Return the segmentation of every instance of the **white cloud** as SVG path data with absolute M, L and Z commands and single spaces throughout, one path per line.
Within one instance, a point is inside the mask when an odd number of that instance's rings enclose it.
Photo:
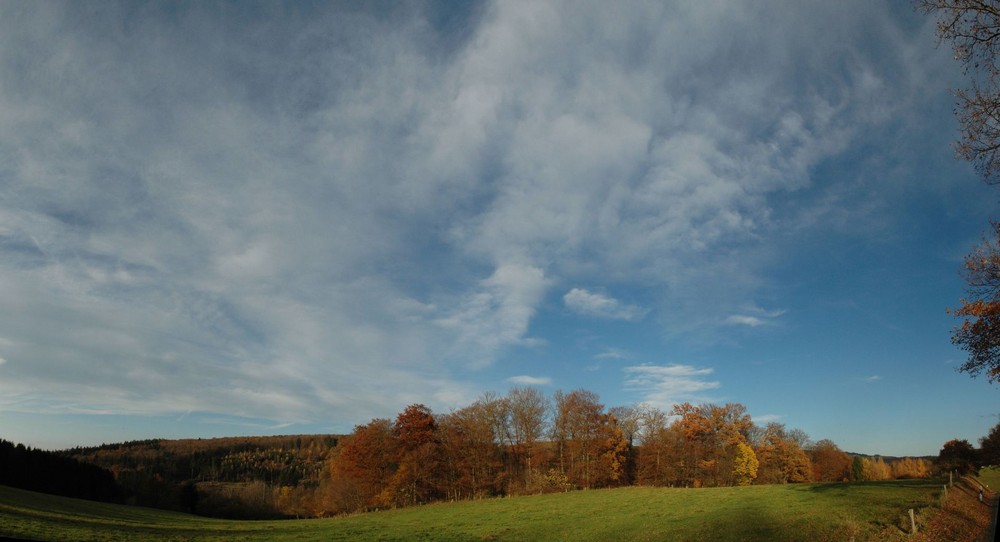
M 867 383 L 874 383 L 879 381 L 882 380 L 882 377 L 878 375 L 871 375 L 873 376 L 869 376 L 860 378 L 861 381 Z
M 623 350 L 612 348 L 608 348 L 603 352 L 595 356 L 595 358 L 600 359 L 614 359 L 616 360 L 627 359 L 631 356 L 629 353 Z
M 726 322 L 732 324 L 744 325 L 752 327 L 757 327 L 765 324 L 765 321 L 757 317 L 741 315 L 732 315 L 726 318 Z
M 909 62 L 912 45 L 904 33 L 879 33 L 878 59 L 845 45 L 870 39 L 856 21 L 892 21 L 893 14 L 882 6 L 855 3 L 845 12 L 810 3 L 794 6 L 762 5 L 760 9 L 738 8 L 711 2 L 692 8 L 638 2 L 625 13 L 594 5 L 583 11 L 574 5 L 575 21 L 567 25 L 559 5 L 496 4 L 482 21 L 475 44 L 463 53 L 457 78 L 450 136 L 474 156 L 494 156 L 499 167 L 485 171 L 490 182 L 485 209 L 454 224 L 450 230 L 459 249 L 491 261 L 528 261 L 545 269 L 547 276 L 574 281 L 621 277 L 656 285 L 665 327 L 675 333 L 714 329 L 726 323 L 763 324 L 763 316 L 738 312 L 762 285 L 762 270 L 781 253 L 766 241 L 793 228 L 815 227 L 797 221 L 825 202 L 808 202 L 800 213 L 776 207 L 770 199 L 811 187 L 811 168 L 846 149 L 858 136 L 880 125 L 905 103 L 894 99 L 875 62 Z M 732 30 L 747 27 L 783 27 L 783 32 L 744 33 Z
M 551 377 L 537 377 L 526 375 L 521 375 L 517 376 L 514 376 L 507 379 L 508 382 L 518 385 L 533 386 L 546 386 L 551 385 L 552 381 Z
M 573 288 L 563 295 L 563 301 L 568 308 L 580 314 L 602 318 L 626 320 L 640 320 L 647 314 L 648 310 L 636 305 L 625 304 L 616 299 L 600 293 L 593 293 L 581 288 Z
M 764 425 L 773 422 L 777 422 L 786 417 L 785 415 L 771 414 L 766 414 L 764 415 L 756 416 L 752 416 L 753 422 L 758 425 Z
M 467 295 L 456 312 L 438 320 L 439 325 L 457 334 L 457 340 L 452 356 L 462 357 L 480 366 L 488 364 L 501 347 L 512 345 L 537 346 L 539 342 L 524 337 L 531 319 L 547 287 L 547 282 L 541 269 L 531 266 L 511 264 L 499 266 L 492 276 L 482 282 L 480 288 Z
M 888 7 L 860 0 L 843 7 L 818 3 L 736 6 L 721 1 L 682 5 L 638 2 L 624 11 L 610 4 L 496 3 L 459 20 L 463 35 L 443 35 L 422 7 L 402 6 L 386 11 L 327 3 L 298 13 L 238 10 L 239 25 L 195 4 L 163 19 L 159 10 L 35 3 L 0 16 L 0 192 L 0 326 L 6 338 L 0 395 L 21 409 L 74 408 L 105 412 L 205 412 L 286 420 L 348 418 L 347 426 L 431 397 L 443 404 L 457 403 L 479 391 L 455 376 L 468 366 L 487 368 L 510 347 L 546 344 L 531 331 L 550 289 L 560 289 L 566 307 L 591 316 L 638 321 L 654 308 L 672 334 L 717 327 L 722 323 L 753 325 L 778 317 L 745 309 L 766 282 L 761 272 L 778 257 L 773 234 L 812 226 L 806 219 L 830 197 L 782 210 L 770 197 L 810 191 L 810 171 L 907 106 L 907 92 L 920 88 L 923 59 L 911 44 L 929 36 L 900 32 Z M 703 373 L 643 366 L 627 372 L 632 388 L 664 401 L 718 387 Z M 655 293 L 647 309 L 598 292 L 606 283 Z M 900 71 L 918 74 L 899 84 L 879 77 Z M 572 284 L 595 284 L 596 293 Z
M 769 311 L 755 307 L 750 307 L 745 309 L 747 314 L 736 314 L 728 316 L 724 321 L 728 324 L 755 327 L 770 325 L 774 324 L 775 319 L 785 314 L 786 311 L 780 310 Z
M 700 368 L 688 365 L 674 364 L 664 366 L 650 365 L 630 366 L 623 369 L 626 375 L 625 390 L 640 393 L 641 401 L 668 411 L 672 405 L 684 402 L 707 402 L 711 400 L 703 393 L 720 387 L 720 382 L 706 379 L 715 372 L 710 368 Z

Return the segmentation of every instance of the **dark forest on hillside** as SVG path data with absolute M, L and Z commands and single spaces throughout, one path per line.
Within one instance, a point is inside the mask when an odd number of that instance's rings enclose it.
M 339 437 L 334 435 L 294 435 L 288 436 L 166 440 L 145 440 L 66 450 L 65 454 L 85 462 L 105 468 L 111 472 L 128 495 L 128 503 L 234 519 L 276 518 L 294 516 L 294 512 L 282 508 L 276 498 L 283 488 L 297 488 L 301 491 L 311 491 L 319 485 L 329 454 L 337 445 Z
M 70 497 L 99 501 L 121 503 L 124 499 L 124 493 L 121 487 L 117 484 L 113 472 L 95 465 L 79 461 L 66 455 L 31 448 L 0 439 L 0 484 L 22 489 Z

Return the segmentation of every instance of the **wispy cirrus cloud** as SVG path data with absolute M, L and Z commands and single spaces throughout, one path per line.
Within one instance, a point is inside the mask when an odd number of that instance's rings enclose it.
M 547 386 L 552 384 L 552 377 L 541 377 L 525 375 L 519 375 L 508 378 L 507 381 L 515 385 L 536 386 Z
M 664 330 L 677 335 L 733 325 L 760 326 L 779 317 L 745 309 L 768 282 L 763 270 L 780 257 L 775 238 L 816 227 L 816 211 L 836 207 L 839 223 L 863 223 L 879 209 L 849 205 L 872 197 L 866 192 L 815 187 L 811 171 L 915 108 L 911 90 L 928 86 L 916 46 L 931 35 L 900 31 L 897 14 L 882 4 L 856 0 L 835 7 L 819 2 L 735 7 L 721 0 L 685 5 L 638 1 L 625 11 L 602 3 L 402 4 L 386 10 L 363 4 L 318 4 L 291 11 L 261 4 L 127 7 L 121 4 L 31 3 L 0 11 L 0 327 L 3 331 L 0 392 L 8 408 L 138 413 L 202 412 L 295 421 L 336 417 L 343 428 L 414 402 L 457 404 L 479 392 L 465 371 L 487 371 L 512 348 L 542 345 L 532 326 L 556 291 L 567 309 L 596 318 L 637 321 L 656 313 Z M 665 401 L 718 387 L 701 368 L 627 371 L 630 386 Z M 607 291 L 641 292 L 642 306 L 615 298 Z M 913 74 L 898 82 L 883 76 L 888 73 Z M 744 32 L 754 28 L 781 28 L 783 32 Z
M 763 415 L 757 416 L 752 416 L 752 419 L 755 424 L 760 426 L 765 425 L 772 422 L 778 422 L 786 417 L 785 415 L 771 414 L 767 414 Z
M 436 321 L 442 327 L 457 332 L 458 337 L 453 355 L 478 365 L 488 364 L 502 346 L 518 344 L 528 346 L 537 345 L 537 341 L 525 336 L 531 319 L 548 285 L 543 270 L 533 266 L 513 265 L 502 265 L 489 278 L 481 282 L 481 288 L 464 298 L 456 312 Z
M 644 365 L 625 367 L 625 390 L 641 394 L 642 402 L 668 411 L 672 405 L 684 402 L 709 402 L 710 398 L 704 393 L 720 388 L 720 382 L 708 379 L 715 371 L 711 368 L 702 368 L 680 364 L 669 365 Z
M 624 303 L 614 298 L 604 294 L 591 292 L 581 288 L 573 288 L 563 295 L 564 304 L 571 310 L 580 314 L 601 318 L 633 321 L 642 319 L 649 311 L 639 306 Z
M 774 324 L 778 318 L 784 315 L 787 312 L 783 310 L 767 310 L 756 307 L 750 307 L 744 309 L 741 314 L 734 314 L 726 317 L 725 322 L 731 325 L 739 325 L 753 327 L 765 326 Z
M 732 315 L 726 318 L 726 322 L 732 324 L 744 325 L 752 327 L 757 327 L 765 324 L 766 322 L 760 318 L 752 316 L 740 315 Z
M 619 349 L 613 348 L 609 348 L 596 355 L 595 358 L 601 360 L 622 360 L 630 358 L 631 356 L 627 351 Z

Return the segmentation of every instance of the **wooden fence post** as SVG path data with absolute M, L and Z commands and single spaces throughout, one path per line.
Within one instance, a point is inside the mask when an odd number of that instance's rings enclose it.
M 909 514 L 911 522 L 911 534 L 916 534 L 917 530 L 915 522 L 914 510 L 913 509 L 909 509 Z

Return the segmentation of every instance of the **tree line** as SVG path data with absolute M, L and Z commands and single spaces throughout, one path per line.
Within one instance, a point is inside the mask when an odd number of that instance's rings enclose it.
M 678 404 L 666 411 L 646 405 L 605 407 L 594 392 L 579 390 L 546 395 L 532 387 L 514 387 L 503 396 L 491 391 L 464 408 L 438 414 L 420 403 L 409 406 L 392 419 L 374 419 L 345 436 L 328 435 L 137 441 L 63 451 L 58 454 L 105 469 L 121 489 L 121 498 L 128 503 L 238 519 L 327 516 L 432 502 L 638 485 L 698 488 L 743 485 L 927 477 L 935 467 L 925 459 L 858 456 L 846 453 L 830 440 L 812 441 L 805 432 L 777 423 L 755 424 L 742 404 Z
M 126 503 L 235 519 L 279 518 L 294 514 L 277 507 L 276 498 L 280 488 L 294 488 L 299 492 L 312 492 L 325 474 L 327 458 L 339 442 L 336 435 L 293 435 L 288 436 L 166 440 L 141 440 L 90 447 L 78 447 L 59 453 L 80 461 L 107 469 L 120 486 Z
M 124 501 L 124 491 L 116 482 L 114 475 L 108 470 L 95 465 L 81 462 L 61 454 L 35 449 L 0 439 L 0 485 L 40 492 L 83 499 L 119 503 Z
M 945 443 L 939 453 L 936 463 L 941 471 L 953 471 L 963 474 L 977 472 L 979 468 L 1000 466 L 1000 422 L 989 430 L 987 434 L 979 439 L 979 448 L 974 447 L 967 439 L 952 439 Z
M 933 467 L 928 460 L 912 458 L 890 461 L 877 457 L 853 457 L 829 440 L 811 441 L 804 432 L 773 422 L 761 426 L 754 423 L 743 405 L 734 402 L 722 405 L 682 403 L 666 411 L 646 405 L 605 408 L 595 393 L 585 390 L 554 393 L 550 400 L 534 388 L 515 387 L 504 396 L 489 392 L 471 405 L 439 416 L 423 405 L 413 404 L 392 420 L 379 418 L 358 427 L 344 439 L 329 459 L 329 473 L 315 495 L 311 511 L 305 494 L 295 504 L 303 515 L 323 515 L 404 506 L 428 502 L 635 485 L 683 487 L 711 487 L 762 484 L 928 477 Z

